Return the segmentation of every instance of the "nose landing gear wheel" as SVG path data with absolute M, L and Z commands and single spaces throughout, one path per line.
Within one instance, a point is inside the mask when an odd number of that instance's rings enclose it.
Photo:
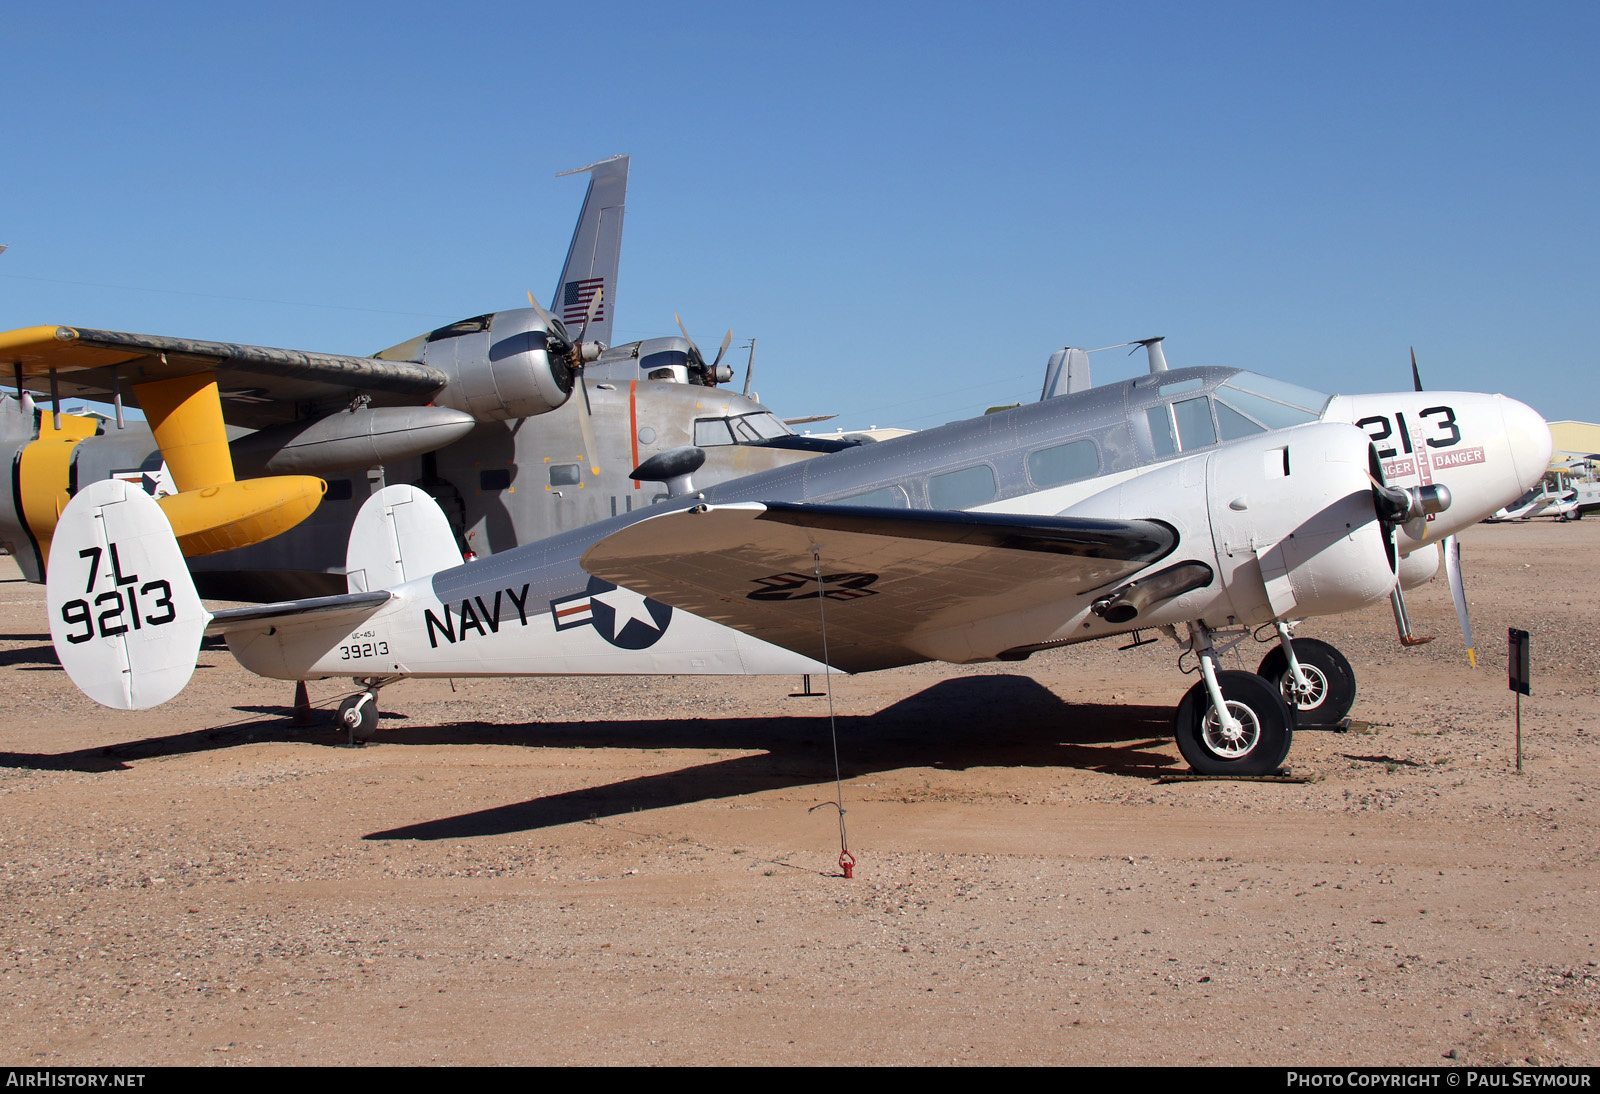
M 338 724 L 351 733 L 356 741 L 369 741 L 375 736 L 379 715 L 375 697 L 370 691 L 345 699 L 340 705 L 338 711 Z
M 1296 724 L 1303 727 L 1323 727 L 1337 725 L 1349 712 L 1356 696 L 1355 674 L 1349 662 L 1335 647 L 1315 639 L 1293 639 L 1296 658 L 1311 686 L 1303 691 L 1296 688 L 1289 672 L 1288 660 L 1281 646 L 1274 647 L 1263 659 L 1258 670 L 1259 676 L 1278 688 L 1296 716 Z
M 1240 671 L 1218 672 L 1218 683 L 1229 712 L 1238 725 L 1232 730 L 1213 708 L 1204 682 L 1198 682 L 1186 693 L 1177 710 L 1175 728 L 1179 750 L 1197 774 L 1251 776 L 1271 774 L 1281 767 L 1290 747 L 1295 716 L 1276 687 L 1261 677 Z

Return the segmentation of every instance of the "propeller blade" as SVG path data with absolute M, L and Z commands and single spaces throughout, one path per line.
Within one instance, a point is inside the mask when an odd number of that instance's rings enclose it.
M 1475 650 L 1464 589 L 1460 557 L 1460 547 L 1456 536 L 1450 535 L 1442 543 L 1447 578 L 1471 665 L 1476 667 Z
M 1424 390 L 1418 369 L 1414 347 L 1411 347 L 1411 362 L 1414 384 L 1414 390 L 1421 393 Z
M 578 339 L 580 343 L 586 341 L 587 332 L 591 323 L 598 312 L 603 294 L 603 288 L 596 290 L 588 309 Z
M 542 307 L 536 299 L 530 289 L 527 294 L 530 305 L 535 311 L 548 328 L 553 326 L 555 320 L 554 316 Z
M 592 411 L 586 384 L 580 374 L 577 381 L 583 392 L 582 402 L 579 411 L 580 428 L 585 449 L 585 457 L 590 467 L 592 475 L 598 477 L 600 473 L 597 445 L 592 419 Z
M 732 333 L 730 328 L 726 334 L 722 342 L 717 355 L 710 366 L 714 369 L 719 363 L 731 344 Z
M 692 358 L 696 360 L 702 365 L 704 364 L 704 359 L 692 337 L 689 335 L 679 315 L 675 312 L 675 320 L 683 336 L 690 346 L 691 354 Z
M 554 335 L 563 342 L 570 342 L 570 337 L 563 322 L 540 305 L 530 289 L 527 294 L 531 306 L 544 324 L 548 332 Z

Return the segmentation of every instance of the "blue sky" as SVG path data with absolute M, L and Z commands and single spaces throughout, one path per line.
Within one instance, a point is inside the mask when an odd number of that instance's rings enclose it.
M 757 391 L 781 415 L 839 412 L 839 424 L 928 426 L 1036 395 L 1051 350 L 1164 334 L 1170 363 L 1238 365 L 1329 391 L 1407 388 L 1412 344 L 1429 387 L 1505 391 L 1553 418 L 1600 419 L 1595 348 L 1599 4 L 658 4 L 297 4 L 9 5 L 0 12 L 8 85 L 0 116 L 0 328 L 57 323 L 365 354 L 452 319 L 549 297 L 585 186 L 555 173 L 623 151 L 633 156 L 617 315 L 620 338 L 672 333 L 677 311 L 702 345 L 758 338 Z M 1144 368 L 1115 351 L 1094 358 L 1099 379 L 1125 378 Z

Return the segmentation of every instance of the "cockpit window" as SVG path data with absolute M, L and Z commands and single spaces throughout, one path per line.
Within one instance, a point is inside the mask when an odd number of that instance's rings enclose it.
M 1250 435 L 1266 432 L 1265 427 L 1219 401 L 1215 407 L 1223 441 L 1233 441 Z
M 794 435 L 791 429 L 769 412 L 759 412 L 730 418 L 699 419 L 695 422 L 694 443 L 700 447 L 759 442 Z
M 694 444 L 700 448 L 730 445 L 734 443 L 729 427 L 727 419 L 717 418 L 713 419 L 700 419 L 695 422 L 694 431 Z
M 1216 443 L 1217 438 L 1209 407 L 1209 399 L 1202 397 L 1177 401 L 1173 406 L 1182 451 L 1189 451 Z
M 1332 397 L 1325 394 L 1253 373 L 1238 373 L 1215 391 L 1219 400 L 1248 416 L 1268 429 L 1284 428 L 1318 420 Z
M 793 431 L 771 413 L 756 413 L 729 420 L 735 437 L 739 441 L 754 441 L 792 435 Z
M 493 313 L 459 321 L 432 331 L 425 338 L 429 342 L 490 330 L 493 318 Z

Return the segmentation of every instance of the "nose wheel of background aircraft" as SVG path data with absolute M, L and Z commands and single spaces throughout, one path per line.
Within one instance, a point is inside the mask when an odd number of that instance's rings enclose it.
M 338 708 L 338 724 L 349 732 L 355 741 L 368 741 L 375 735 L 379 716 L 375 691 L 364 691 L 359 694 L 345 699 Z
M 1295 710 L 1297 727 L 1324 727 L 1337 725 L 1350 711 L 1356 695 L 1355 674 L 1349 662 L 1335 647 L 1315 639 L 1297 637 L 1293 642 L 1293 650 L 1307 685 L 1303 687 L 1297 686 L 1290 672 L 1288 659 L 1282 646 L 1275 647 L 1262 660 L 1257 674 L 1280 689 L 1285 700 Z
M 1240 671 L 1217 671 L 1216 679 L 1230 718 L 1221 718 L 1212 703 L 1205 680 L 1197 683 L 1186 693 L 1177 710 L 1175 726 L 1179 750 L 1197 774 L 1249 776 L 1269 775 L 1280 769 L 1291 745 L 1294 716 L 1275 685 L 1253 674 Z

